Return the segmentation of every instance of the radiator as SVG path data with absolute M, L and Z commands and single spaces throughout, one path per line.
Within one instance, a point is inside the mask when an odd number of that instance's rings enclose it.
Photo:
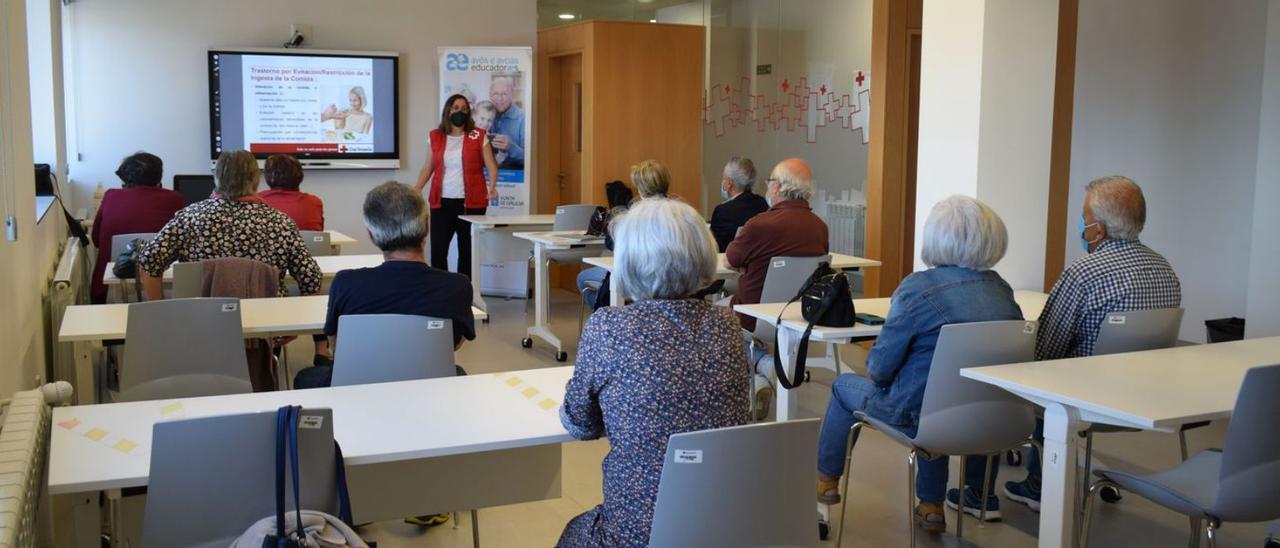
M 16 393 L 8 407 L 0 431 L 0 548 L 36 546 L 38 533 L 36 523 L 40 507 L 40 495 L 44 481 L 48 447 L 50 442 L 50 410 L 43 391 L 36 389 Z
M 68 239 L 64 246 L 49 286 L 45 300 L 47 327 L 45 338 L 48 343 L 46 354 L 49 358 L 48 374 L 50 380 L 71 380 L 74 376 L 74 349 L 70 343 L 59 343 L 57 338 L 66 309 L 70 305 L 87 304 L 90 273 L 88 254 L 75 237 Z

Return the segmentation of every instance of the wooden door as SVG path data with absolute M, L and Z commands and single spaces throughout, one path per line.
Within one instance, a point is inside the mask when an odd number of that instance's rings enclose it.
M 551 95 L 549 102 L 552 109 L 550 113 L 550 154 L 549 203 L 544 205 L 545 213 L 553 213 L 557 205 L 576 204 L 581 203 L 582 153 L 582 89 L 582 53 L 575 53 L 551 58 L 549 90 Z M 580 265 L 561 265 L 551 268 L 551 285 L 576 292 L 576 275 L 580 269 Z

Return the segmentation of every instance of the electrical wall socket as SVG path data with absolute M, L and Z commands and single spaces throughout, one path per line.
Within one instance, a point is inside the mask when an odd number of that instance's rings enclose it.
M 299 33 L 303 35 L 306 42 L 314 42 L 313 29 L 311 25 L 294 23 L 290 25 L 290 37 L 295 33 Z

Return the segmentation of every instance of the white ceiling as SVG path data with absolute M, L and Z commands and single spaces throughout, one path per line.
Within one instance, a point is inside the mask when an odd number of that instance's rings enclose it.
M 689 3 L 696 0 L 537 0 L 538 28 L 544 28 L 593 19 L 636 21 L 647 21 L 654 18 L 659 8 Z M 575 18 L 571 20 L 563 20 L 558 17 L 563 13 L 573 14 Z

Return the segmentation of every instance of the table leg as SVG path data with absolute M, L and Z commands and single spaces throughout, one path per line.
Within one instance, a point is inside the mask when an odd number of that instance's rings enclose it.
M 72 343 L 74 359 L 74 369 L 73 378 L 69 379 L 73 386 L 76 405 L 83 405 L 97 403 L 98 385 L 95 379 L 94 357 L 96 353 L 94 344 L 88 341 L 77 341 Z
M 487 305 L 481 293 L 481 276 L 480 241 L 482 234 L 486 231 L 477 223 L 471 223 L 470 231 L 471 233 L 471 265 L 473 296 L 473 306 L 487 312 Z
M 1079 438 L 1078 432 L 1088 425 L 1081 421 L 1078 410 L 1054 402 L 1045 409 L 1042 484 L 1039 541 L 1040 548 L 1058 547 L 1063 548 L 1074 546 L 1076 522 L 1080 507 L 1078 501 L 1077 455 Z
M 796 417 L 798 412 L 798 399 L 792 390 L 785 389 L 779 381 L 775 385 L 776 403 L 776 419 L 782 422 Z M 778 335 L 777 340 L 779 355 L 782 361 L 782 368 L 790 379 L 794 374 L 794 354 L 792 340 L 795 334 L 791 329 L 781 328 L 777 330 Z
M 547 247 L 540 243 L 535 243 L 534 248 L 535 272 L 535 290 L 534 294 L 535 322 L 527 331 L 526 347 L 530 346 L 532 337 L 537 337 L 554 346 L 557 351 L 556 359 L 561 362 L 567 359 L 560 340 L 550 329 L 549 309 L 550 303 L 549 270 Z
M 610 279 L 610 305 L 615 307 L 623 305 L 624 300 L 621 293 L 619 281 L 619 277 L 610 273 L 609 277 Z

